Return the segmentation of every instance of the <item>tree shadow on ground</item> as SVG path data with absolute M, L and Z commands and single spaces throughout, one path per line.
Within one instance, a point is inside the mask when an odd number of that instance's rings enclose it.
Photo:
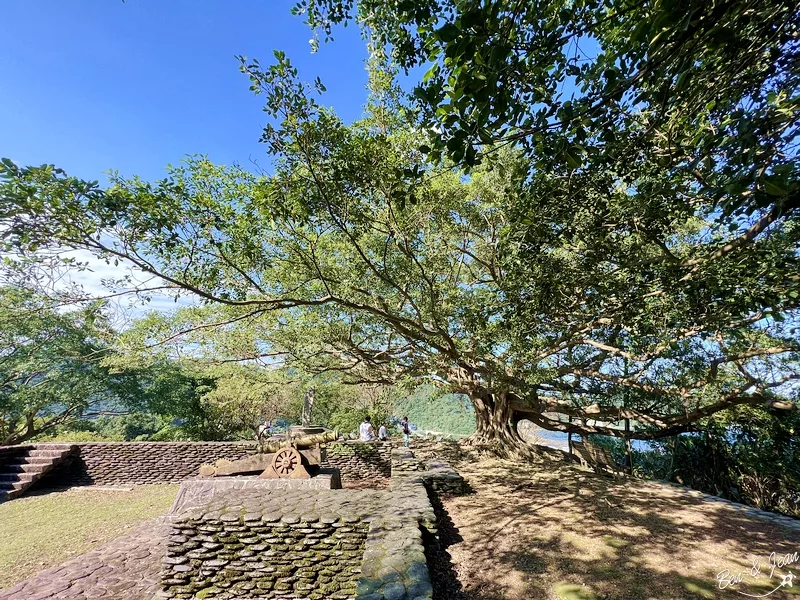
M 448 550 L 450 546 L 464 541 L 445 508 L 439 495 L 435 493 L 428 493 L 436 516 L 438 535 L 437 539 L 430 538 L 426 539 L 426 557 L 430 572 L 431 581 L 433 588 L 433 600 L 466 600 L 462 584 L 459 579 Z
M 457 464 L 476 492 L 473 496 L 446 499 L 443 508 L 463 539 L 448 546 L 450 576 L 461 582 L 458 594 L 445 597 L 481 600 L 552 599 L 573 600 L 743 598 L 737 591 L 758 595 L 771 590 L 781 579 L 769 577 L 769 553 L 800 552 L 800 532 L 746 515 L 725 504 L 707 501 L 676 487 L 628 478 L 610 479 L 559 461 L 528 465 L 501 460 L 473 459 Z M 747 573 L 741 583 L 726 591 L 718 588 L 717 574 L 724 570 Z M 798 585 L 773 592 L 768 598 L 783 600 L 800 596 Z M 755 579 L 749 575 L 754 557 L 762 560 L 762 574 Z

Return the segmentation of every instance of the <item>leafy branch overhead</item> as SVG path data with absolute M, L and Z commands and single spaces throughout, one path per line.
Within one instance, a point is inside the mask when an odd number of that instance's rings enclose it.
M 387 46 L 397 64 L 406 69 L 428 69 L 413 91 L 420 113 L 419 124 L 433 134 L 426 148 L 436 157 L 447 156 L 455 163 L 472 166 L 508 142 L 524 149 L 532 173 L 604 172 L 615 163 L 639 159 L 643 151 L 661 168 L 665 187 L 672 177 L 692 178 L 693 190 L 728 213 L 778 205 L 797 206 L 798 63 L 800 14 L 794 1 L 774 0 L 758 3 L 738 0 L 572 1 L 525 3 L 508 1 L 438 0 L 393 4 L 372 0 L 312 0 L 299 3 L 295 9 L 316 32 L 330 36 L 335 25 L 358 19 L 378 46 Z
M 323 34 L 358 13 L 371 37 L 370 97 L 364 118 L 348 126 L 315 99 L 324 86 L 303 84 L 287 57 L 279 53 L 270 68 L 242 58 L 241 65 L 271 120 L 261 136 L 273 159 L 271 174 L 217 165 L 193 155 L 157 183 L 113 175 L 108 186 L 82 181 L 50 166 L 26 167 L 2 163 L 0 221 L 8 253 L 81 249 L 134 266 L 173 291 L 194 295 L 198 305 L 146 321 L 135 334 L 153 350 L 185 347 L 230 362 L 283 364 L 354 383 L 430 382 L 470 397 L 477 419 L 476 441 L 518 446 L 514 423 L 523 416 L 548 429 L 652 439 L 700 428 L 718 413 L 739 405 L 762 405 L 773 411 L 796 409 L 800 351 L 796 133 L 796 14 L 779 3 L 624 4 L 550 3 L 517 8 L 507 3 L 320 3 L 298 7 Z M 395 63 L 408 68 L 423 62 L 434 65 L 410 101 L 393 85 Z M 623 418 L 635 422 L 630 432 L 610 426 Z

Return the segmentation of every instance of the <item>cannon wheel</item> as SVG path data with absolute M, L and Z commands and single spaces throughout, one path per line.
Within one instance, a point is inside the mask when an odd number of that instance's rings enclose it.
M 274 455 L 272 465 L 276 473 L 281 477 L 291 477 L 293 472 L 300 466 L 302 465 L 302 460 L 298 451 L 294 448 L 291 447 L 280 450 Z
M 275 478 L 298 479 L 306 479 L 311 477 L 303 462 L 303 458 L 299 451 L 293 447 L 285 447 L 275 453 L 269 468 L 264 471 L 259 478 Z

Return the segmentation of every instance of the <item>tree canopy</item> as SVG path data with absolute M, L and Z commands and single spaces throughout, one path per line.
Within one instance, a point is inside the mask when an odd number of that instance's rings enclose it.
M 753 22 L 739 32 L 743 40 L 764 34 L 761 61 L 745 67 L 718 42 L 705 5 L 690 8 L 688 20 L 658 3 L 661 25 L 633 26 L 650 21 L 648 3 L 621 7 L 593 3 L 535 4 L 523 12 L 501 4 L 461 2 L 454 4 L 360 5 L 377 40 L 393 44 L 401 66 L 429 58 L 439 66 L 419 89 L 446 92 L 444 99 L 417 92 L 437 110 L 420 112 L 392 84 L 392 68 L 380 43 L 373 47 L 372 92 L 366 118 L 348 126 L 315 99 L 323 84 L 303 85 L 289 59 L 279 52 L 272 67 L 243 59 L 242 67 L 272 120 L 261 135 L 275 165 L 270 173 L 255 173 L 193 156 L 158 183 L 113 176 L 108 187 L 71 177 L 52 166 L 22 167 L 4 161 L 0 219 L 8 250 L 79 248 L 132 265 L 159 278 L 161 289 L 194 294 L 201 303 L 170 318 L 154 317 L 139 337 L 145 345 L 180 345 L 232 361 L 291 364 L 352 383 L 433 382 L 470 397 L 478 420 L 474 441 L 514 446 L 520 441 L 512 425 L 523 416 L 548 429 L 652 439 L 695 429 L 723 409 L 756 403 L 778 410 L 796 410 L 799 350 L 797 324 L 800 281 L 798 266 L 795 53 L 793 12 L 784 27 L 778 3 L 749 11 L 742 2 L 719 5 L 719 23 Z M 585 40 L 601 48 L 586 68 L 578 66 L 568 40 Z M 559 91 L 567 76 L 588 89 L 569 105 Z M 696 47 L 695 60 L 682 80 L 673 53 Z M 309 8 L 313 25 L 329 10 L 341 3 L 316 3 Z M 692 103 L 708 88 L 725 100 L 718 108 L 703 96 L 700 113 Z M 496 70 L 491 85 L 474 89 L 486 63 Z M 498 30 L 523 50 L 496 51 Z M 467 52 L 468 31 L 490 36 Z M 482 164 L 470 142 L 473 132 L 484 145 Z M 610 426 L 623 418 L 635 421 L 630 432 Z M 618 98 L 608 91 L 628 81 Z M 433 151 L 439 142 L 450 159 Z M 735 123 L 722 121 L 739 109 Z M 726 76 L 741 67 L 741 79 Z
M 102 406 L 111 407 L 122 397 L 131 395 L 133 382 L 126 376 L 111 376 L 102 363 L 107 351 L 109 328 L 97 304 L 73 312 L 59 313 L 48 306 L 30 290 L 16 287 L 0 287 L 0 445 L 18 443 L 72 421 Z
M 69 307 L 18 281 L 0 289 L 0 446 L 80 431 L 110 431 L 116 428 L 132 432 L 145 426 L 160 439 L 189 439 L 220 440 L 243 437 L 252 440 L 258 425 L 266 419 L 275 420 L 280 411 L 289 411 L 292 401 L 280 373 L 269 375 L 252 366 L 235 364 L 214 364 L 199 360 L 183 360 L 154 353 L 126 352 L 107 316 L 108 308 L 101 301 Z
M 524 149 L 531 169 L 541 172 L 575 170 L 604 172 L 615 162 L 637 156 L 643 146 L 658 138 L 660 148 L 653 156 L 662 171 L 690 178 L 697 192 L 715 201 L 725 213 L 775 206 L 798 206 L 797 136 L 800 35 L 800 13 L 795 2 L 780 0 L 753 2 L 738 0 L 589 0 L 522 3 L 505 0 L 428 0 L 420 2 L 388 3 L 372 0 L 303 0 L 294 8 L 318 34 L 330 39 L 335 25 L 358 19 L 375 46 L 385 49 L 401 69 L 428 68 L 414 89 L 418 123 L 432 133 L 428 151 L 470 166 L 508 142 Z

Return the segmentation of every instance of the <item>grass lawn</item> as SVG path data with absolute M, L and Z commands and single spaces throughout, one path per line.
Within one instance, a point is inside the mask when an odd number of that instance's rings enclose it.
M 703 502 L 680 488 L 628 478 L 612 480 L 563 463 L 532 465 L 508 461 L 473 458 L 457 465 L 476 493 L 443 502 L 455 527 L 448 534 L 450 580 L 460 582 L 461 591 L 452 590 L 443 597 L 473 600 L 699 600 L 746 598 L 742 593 L 754 595 L 769 593 L 791 569 L 799 577 L 800 562 L 779 570 L 770 581 L 768 560 L 772 551 L 781 554 L 800 552 L 800 532 L 743 515 L 724 504 Z M 725 569 L 746 574 L 741 583 L 722 591 L 715 576 Z M 795 580 L 793 587 L 785 587 L 768 595 L 769 600 L 800 599 L 800 588 Z M 760 558 L 763 572 L 755 578 L 749 576 L 755 558 Z
M 25 497 L 0 504 L 0 538 L 2 545 L 0 552 L 0 589 L 27 578 L 42 570 L 56 565 L 125 533 L 146 520 L 166 513 L 177 494 L 178 485 L 144 485 L 135 487 L 130 491 L 113 491 L 88 488 L 76 488 Z

